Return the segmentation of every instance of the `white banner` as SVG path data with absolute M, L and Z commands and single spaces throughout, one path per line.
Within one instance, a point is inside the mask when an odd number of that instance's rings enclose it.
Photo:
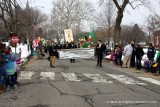
M 81 59 L 87 59 L 94 58 L 95 54 L 95 50 L 94 49 L 86 48 L 77 48 L 73 49 L 67 49 L 59 50 L 59 55 L 60 59 L 78 59 L 76 58 Z
M 69 43 L 74 41 L 72 31 L 72 29 L 66 29 L 64 30 L 65 36 L 65 41 Z

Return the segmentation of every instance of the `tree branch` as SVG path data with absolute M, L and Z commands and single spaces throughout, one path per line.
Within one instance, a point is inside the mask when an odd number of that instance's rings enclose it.
M 117 0 L 113 0 L 113 1 L 119 11 L 121 8 L 119 4 L 118 4 Z

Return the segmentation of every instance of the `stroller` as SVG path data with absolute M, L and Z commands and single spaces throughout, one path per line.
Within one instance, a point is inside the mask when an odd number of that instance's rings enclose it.
M 158 67 L 154 66 L 153 65 L 157 62 L 153 62 L 149 60 L 146 60 L 144 63 L 144 68 L 145 72 L 150 72 L 155 73 L 156 72 L 156 68 Z

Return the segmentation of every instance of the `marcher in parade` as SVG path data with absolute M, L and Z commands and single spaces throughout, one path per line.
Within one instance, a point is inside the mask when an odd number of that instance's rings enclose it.
M 138 44 L 135 49 L 136 61 L 136 68 L 137 70 L 141 70 L 141 61 L 144 54 L 144 52 L 141 46 Z
M 103 45 L 101 40 L 98 40 L 98 43 L 96 47 L 97 57 L 98 57 L 97 62 L 97 67 L 100 66 L 98 67 L 102 67 L 102 64 L 103 54 L 105 50 L 105 46 Z
M 8 62 L 6 61 L 8 60 L 4 59 L 4 53 L 5 45 L 4 44 L 0 43 L 0 93 L 6 92 L 5 91 L 5 83 L 7 78 L 7 74 L 4 67 L 6 65 L 4 64 Z
M 133 49 L 130 42 L 127 42 L 129 43 L 125 46 L 124 51 L 124 55 L 123 64 L 122 68 L 130 68 L 130 61 Z
M 153 43 L 149 43 L 149 47 L 147 52 L 147 56 L 149 60 L 153 63 L 154 62 L 154 58 L 156 53 L 156 51 L 153 45 L 151 44 Z
M 55 67 L 54 64 L 55 66 L 56 53 L 55 48 L 56 44 L 52 41 L 50 44 L 49 48 L 49 52 L 50 62 L 50 67 Z
M 75 42 L 72 42 L 68 44 L 68 48 L 70 49 L 74 48 L 78 48 L 77 47 L 74 43 Z M 70 59 L 70 63 L 75 63 L 75 59 Z
M 15 54 L 13 54 L 11 49 L 12 48 L 8 47 L 7 48 L 5 51 L 5 53 L 4 58 L 7 59 L 8 62 L 5 64 L 5 69 L 7 73 L 8 77 L 6 83 L 7 90 L 8 89 L 10 89 L 11 83 L 12 82 L 14 89 L 17 89 L 16 80 L 15 76 L 16 70 L 16 64 L 15 66 L 16 62 L 16 58 Z

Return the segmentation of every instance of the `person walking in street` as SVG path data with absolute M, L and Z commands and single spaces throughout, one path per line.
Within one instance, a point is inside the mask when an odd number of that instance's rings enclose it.
M 6 92 L 5 91 L 5 83 L 7 78 L 7 74 L 6 74 L 4 66 L 6 62 L 7 64 L 7 60 L 4 59 L 4 53 L 5 45 L 1 43 L 0 44 L 0 93 Z
M 103 54 L 105 50 L 105 46 L 103 45 L 101 40 L 98 40 L 98 43 L 96 47 L 97 56 L 98 58 L 97 63 L 97 67 L 100 66 L 98 67 L 102 67 L 102 64 Z
M 144 52 L 141 46 L 138 44 L 135 49 L 136 61 L 136 68 L 137 70 L 141 70 L 141 61 L 144 54 Z
M 153 43 L 149 43 L 149 47 L 147 52 L 147 56 L 149 60 L 153 63 L 154 62 L 154 58 L 156 53 L 156 51 L 153 45 L 151 44 Z
M 7 90 L 8 89 L 10 89 L 11 83 L 12 82 L 14 89 L 17 89 L 16 80 L 15 76 L 16 70 L 16 55 L 12 53 L 12 51 L 10 47 L 6 47 L 8 48 L 5 50 L 5 53 L 4 58 L 7 59 L 8 62 L 5 64 L 5 69 L 7 73 L 8 77 L 6 83 Z
M 55 67 L 54 64 L 55 66 L 56 53 L 56 49 L 55 51 L 56 44 L 52 41 L 49 47 L 49 51 L 50 63 L 50 67 Z
M 72 42 L 68 44 L 68 48 L 70 49 L 77 48 L 77 46 L 73 43 L 75 42 Z M 75 59 L 70 59 L 70 63 L 75 63 Z
M 133 49 L 129 41 L 128 44 L 125 46 L 124 51 L 124 55 L 123 64 L 122 68 L 130 68 L 130 61 Z

